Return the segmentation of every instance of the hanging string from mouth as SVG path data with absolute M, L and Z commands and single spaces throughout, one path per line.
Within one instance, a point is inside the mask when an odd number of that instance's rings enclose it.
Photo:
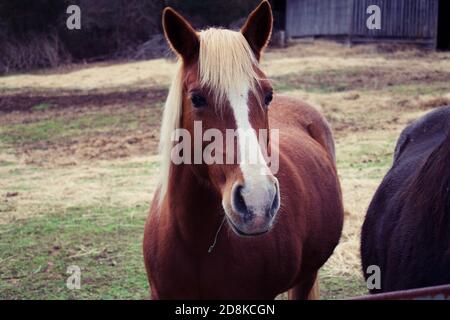
M 217 242 L 218 236 L 222 227 L 224 223 L 226 218 L 225 215 L 224 216 L 220 225 L 215 235 L 215 237 L 213 242 L 211 246 L 209 247 L 208 252 L 209 253 L 211 253 L 215 246 Z

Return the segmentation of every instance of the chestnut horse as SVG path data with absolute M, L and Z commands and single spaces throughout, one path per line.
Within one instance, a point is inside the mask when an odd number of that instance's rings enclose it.
M 433 111 L 410 125 L 403 131 L 396 146 L 393 165 L 378 189 L 370 205 L 363 225 L 361 239 L 361 253 L 363 269 L 367 270 L 370 265 L 377 265 L 380 269 L 380 288 L 372 289 L 372 293 L 411 289 L 437 285 L 450 284 L 450 107 L 444 107 Z
M 161 133 L 161 183 L 155 194 L 145 229 L 143 249 L 152 299 L 274 299 L 278 294 L 289 290 L 290 298 L 305 299 L 313 296 L 318 270 L 328 260 L 339 240 L 343 222 L 343 208 L 340 187 L 335 166 L 333 138 L 326 120 L 314 109 L 295 99 L 275 95 L 259 64 L 261 53 L 269 40 L 272 28 L 272 12 L 268 1 L 263 1 L 251 14 L 240 31 L 211 28 L 197 33 L 189 23 L 171 8 L 166 8 L 162 16 L 165 35 L 172 49 L 179 57 L 178 71 L 170 89 L 164 111 Z M 232 145 L 238 150 L 258 155 L 278 153 L 279 165 L 276 175 L 265 160 L 256 165 L 237 161 L 230 164 L 210 163 L 172 162 L 174 129 L 182 129 L 194 136 L 194 123 L 200 120 L 204 129 L 214 129 L 222 133 L 229 129 L 238 130 Z M 256 132 L 262 129 L 270 130 L 271 134 L 262 144 L 257 141 Z M 279 131 L 277 144 L 272 141 L 272 131 Z M 245 144 L 241 129 L 251 133 L 246 136 L 249 142 Z M 225 154 L 228 150 L 217 149 L 216 154 Z

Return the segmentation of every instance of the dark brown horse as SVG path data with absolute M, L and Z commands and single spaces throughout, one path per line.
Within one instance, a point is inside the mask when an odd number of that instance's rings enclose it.
M 326 262 L 339 241 L 343 220 L 343 211 L 340 187 L 335 167 L 333 138 L 327 122 L 316 110 L 297 100 L 275 95 L 259 64 L 260 56 L 270 37 L 272 26 L 272 12 L 268 2 L 264 1 L 251 14 L 241 31 L 210 29 L 197 32 L 178 14 L 170 8 L 164 9 L 163 24 L 166 38 L 179 59 L 179 68 L 166 101 L 161 132 L 161 183 L 155 195 L 146 225 L 144 239 L 144 258 L 153 299 L 256 299 L 274 299 L 277 294 L 290 290 L 290 298 L 302 298 L 312 297 L 319 268 Z M 251 163 L 234 156 L 228 157 L 231 150 L 217 146 L 214 153 L 232 159 L 232 163 L 184 161 L 180 163 L 173 160 L 179 149 L 174 149 L 173 132 L 176 128 L 183 137 L 195 136 L 198 123 L 205 129 L 220 136 L 230 129 L 238 131 L 232 140 L 232 150 L 255 156 L 263 162 Z M 278 169 L 266 162 L 269 152 L 278 155 Z M 195 142 L 179 153 L 184 157 L 196 153 Z M 256 136 L 256 131 L 269 130 L 271 134 L 261 142 Z M 200 154 L 207 153 L 209 145 L 202 140 Z M 278 139 L 274 138 L 273 132 L 279 132 Z
M 365 272 L 370 265 L 379 266 L 381 273 L 381 288 L 372 290 L 372 293 L 409 289 L 450 283 L 450 107 L 443 107 L 428 114 L 410 125 L 402 132 L 396 147 L 393 166 L 387 174 L 372 200 L 362 229 L 361 246 L 362 264 Z

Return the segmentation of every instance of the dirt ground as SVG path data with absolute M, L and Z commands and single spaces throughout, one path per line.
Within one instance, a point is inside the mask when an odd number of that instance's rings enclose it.
M 158 167 L 157 147 L 163 104 L 175 66 L 174 60 L 159 59 L 150 61 L 78 65 L 0 78 L 0 238 L 0 298 L 143 298 L 148 294 L 140 249 L 143 222 L 157 181 Z M 428 52 L 405 46 L 370 45 L 348 48 L 331 42 L 317 42 L 313 44 L 297 44 L 284 49 L 272 49 L 264 56 L 263 65 L 277 92 L 303 99 L 321 110 L 330 122 L 336 139 L 338 168 L 344 194 L 346 217 L 344 232 L 340 243 L 320 274 L 322 297 L 331 299 L 353 296 L 366 293 L 359 260 L 359 232 L 370 199 L 390 165 L 396 140 L 403 127 L 432 108 L 450 104 L 450 53 Z M 87 265 L 88 290 L 77 294 L 64 291 L 65 266 L 74 260 Z M 128 283 L 112 274 L 111 268 L 129 275 Z M 126 218 L 126 229 L 116 230 L 116 224 Z M 111 290 L 104 279 L 115 280 L 118 286 Z M 57 281 L 46 290 L 41 285 L 50 280 Z M 24 256 L 33 257 L 28 264 L 18 252 L 25 252 Z M 80 228 L 60 229 L 62 225 L 76 225 Z M 40 234 L 40 228 L 49 228 L 49 233 Z M 78 242 L 78 235 L 85 235 L 84 242 Z M 23 237 L 23 241 L 16 242 L 17 237 Z

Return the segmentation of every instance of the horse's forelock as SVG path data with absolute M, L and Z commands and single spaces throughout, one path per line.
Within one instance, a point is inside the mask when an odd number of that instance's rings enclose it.
M 199 64 L 199 80 L 201 86 L 209 89 L 215 98 L 215 106 L 221 106 L 223 101 L 227 98 L 228 93 L 236 91 L 239 87 L 246 86 L 252 91 L 255 91 L 258 78 L 255 68 L 258 64 L 249 44 L 241 32 L 222 29 L 211 28 L 200 32 L 200 48 L 198 66 Z

